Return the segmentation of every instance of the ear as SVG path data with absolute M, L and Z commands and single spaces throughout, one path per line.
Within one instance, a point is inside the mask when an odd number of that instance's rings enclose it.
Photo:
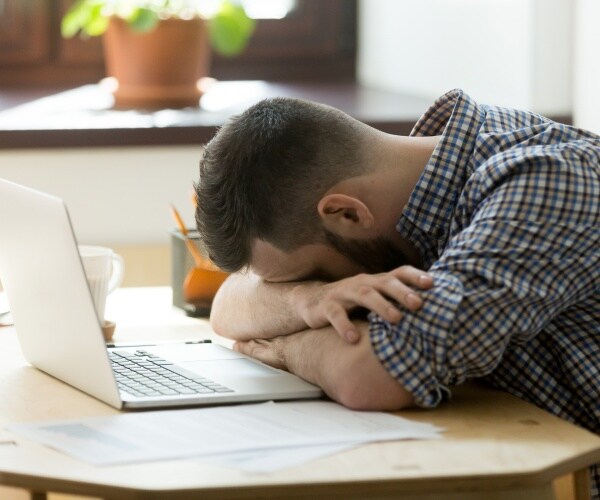
M 343 237 L 353 238 L 357 238 L 363 237 L 372 230 L 374 223 L 374 218 L 369 208 L 360 199 L 347 195 L 334 193 L 325 195 L 318 203 L 318 211 L 325 227 L 329 230 Z

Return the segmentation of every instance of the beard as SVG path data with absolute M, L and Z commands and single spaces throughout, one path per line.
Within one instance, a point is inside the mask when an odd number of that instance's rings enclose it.
M 367 272 L 371 274 L 386 272 L 409 263 L 409 260 L 403 251 L 398 249 L 389 238 L 381 237 L 370 239 L 345 239 L 336 234 L 324 229 L 325 237 L 330 246 L 362 268 Z

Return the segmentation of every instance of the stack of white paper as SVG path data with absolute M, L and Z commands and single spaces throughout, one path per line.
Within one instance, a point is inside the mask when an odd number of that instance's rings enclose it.
M 181 458 L 198 457 L 223 465 L 263 471 L 294 464 L 367 442 L 404 439 L 439 439 L 441 429 L 429 424 L 413 422 L 387 413 L 352 411 L 332 402 L 314 401 L 266 403 L 194 409 L 133 413 L 104 417 L 14 425 L 10 426 L 9 430 L 95 465 L 111 465 Z M 281 463 L 280 456 L 290 457 L 286 463 Z M 288 452 L 293 448 L 297 453 Z

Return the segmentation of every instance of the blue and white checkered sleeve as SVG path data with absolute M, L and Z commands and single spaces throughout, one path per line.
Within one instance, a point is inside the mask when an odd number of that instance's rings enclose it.
M 406 312 L 402 321 L 397 324 L 391 324 L 374 313 L 369 314 L 370 328 L 370 338 L 373 350 L 383 365 L 414 398 L 418 405 L 426 407 L 436 406 L 448 391 L 447 387 L 452 377 L 448 377 L 449 367 L 453 362 L 448 356 L 461 354 L 451 349 L 452 340 L 451 333 L 453 322 L 463 298 L 464 290 L 459 280 L 450 275 L 433 272 L 435 283 L 435 288 L 422 294 L 426 305 L 417 313 Z
M 373 349 L 383 365 L 414 398 L 419 406 L 432 407 L 439 403 L 446 388 L 472 378 L 487 375 L 497 367 L 509 343 L 523 343 L 543 330 L 555 315 L 595 293 L 600 279 L 600 214 L 596 192 L 600 187 L 598 181 L 586 184 L 579 183 L 576 177 L 562 171 L 555 175 L 518 175 L 479 198 L 478 210 L 469 211 L 469 223 L 451 238 L 439 260 L 428 270 L 434 277 L 434 287 L 423 293 L 424 306 L 417 312 L 405 311 L 403 319 L 397 324 L 391 324 L 374 314 L 370 315 L 370 338 Z

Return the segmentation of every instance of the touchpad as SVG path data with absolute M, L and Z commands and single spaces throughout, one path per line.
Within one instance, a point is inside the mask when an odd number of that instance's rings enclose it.
M 230 349 L 228 349 L 218 344 L 211 343 L 201 344 L 186 344 L 178 343 L 176 344 L 169 344 L 152 346 L 146 349 L 149 352 L 171 361 L 179 365 L 183 362 L 194 361 L 205 361 L 239 359 L 245 359 L 242 355 Z
M 212 361 L 187 361 L 178 363 L 181 367 L 203 376 L 210 378 L 222 376 L 259 377 L 281 375 L 278 371 L 265 365 L 260 364 L 244 358 L 238 358 L 236 359 L 224 359 Z

